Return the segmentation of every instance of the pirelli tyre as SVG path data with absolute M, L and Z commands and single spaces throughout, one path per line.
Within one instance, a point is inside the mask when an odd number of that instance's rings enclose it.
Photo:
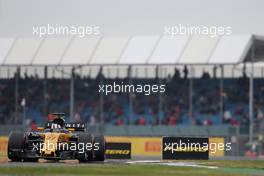
M 84 146 L 84 153 L 81 151 L 79 151 L 78 158 L 79 162 L 88 162 L 93 160 L 93 154 L 92 150 L 87 150 L 86 146 L 85 148 Z M 79 138 L 78 143 L 82 143 L 81 145 L 87 146 L 85 145 L 88 143 L 92 145 L 93 143 L 93 136 L 91 134 L 87 133 L 79 133 L 78 136 Z
M 8 143 L 8 148 L 7 152 L 8 158 L 12 161 L 22 161 L 21 151 L 23 151 L 24 143 L 24 133 L 22 132 L 11 132 L 9 136 Z
M 95 135 L 94 138 L 94 145 L 95 147 L 96 142 L 98 144 L 96 148 L 94 147 L 94 150 L 93 149 L 94 155 L 94 161 L 104 161 L 105 159 L 105 139 L 103 135 Z

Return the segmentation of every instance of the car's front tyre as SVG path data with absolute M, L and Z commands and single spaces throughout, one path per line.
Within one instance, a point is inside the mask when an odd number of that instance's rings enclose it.
M 79 138 L 78 143 L 84 146 L 87 144 L 90 145 L 88 144 L 92 145 L 93 143 L 93 136 L 91 134 L 87 133 L 80 133 L 78 134 Z M 84 153 L 81 153 L 79 152 L 80 157 L 78 158 L 79 162 L 84 163 L 84 162 L 88 162 L 93 160 L 93 154 L 92 150 L 88 150 L 86 149 L 88 148 L 84 147 L 84 151 L 80 151 Z
M 10 160 L 14 162 L 15 161 L 21 161 L 23 159 L 20 155 L 19 157 L 21 151 L 23 150 L 24 144 L 24 133 L 22 132 L 11 132 L 9 136 L 8 142 L 8 146 L 7 155 Z

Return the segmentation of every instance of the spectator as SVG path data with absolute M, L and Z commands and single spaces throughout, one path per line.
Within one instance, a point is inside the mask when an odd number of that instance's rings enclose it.
M 200 125 L 210 125 L 210 121 L 215 123 L 213 125 L 222 123 L 214 121 L 222 118 L 223 124 L 248 126 L 249 120 L 248 109 L 248 79 L 244 77 L 238 78 L 224 78 L 225 83 L 223 97 L 224 95 L 224 107 L 235 111 L 228 110 L 220 117 L 220 109 L 219 102 L 220 98 L 219 87 L 219 80 L 212 79 L 209 73 L 204 71 L 202 78 L 192 78 L 193 90 L 192 94 L 189 93 L 190 87 L 190 82 L 188 78 L 189 71 L 186 65 L 183 70 L 183 77 L 186 79 L 181 79 L 181 72 L 176 68 L 172 77 L 169 75 L 163 78 L 159 78 L 160 82 L 166 84 L 166 92 L 160 96 L 156 94 L 151 94 L 147 96 L 135 93 L 130 94 L 114 93 L 103 97 L 97 92 L 98 88 L 99 80 L 104 81 L 105 84 L 116 82 L 121 82 L 124 84 L 157 84 L 157 79 L 153 78 L 108 78 L 103 75 L 103 71 L 101 68 L 96 78 L 76 74 L 74 87 L 75 108 L 77 113 L 74 117 L 74 121 L 79 122 L 87 122 L 92 124 L 101 123 L 109 123 L 118 125 L 122 125 L 126 123 L 122 117 L 133 116 L 144 118 L 135 124 L 158 124 L 158 122 L 168 125 L 177 125 L 182 123 Z M 25 72 L 23 77 L 18 76 L 19 80 L 19 92 L 18 103 L 24 98 L 28 101 L 25 108 L 27 118 L 34 120 L 36 124 L 46 122 L 46 114 L 50 112 L 64 112 L 69 115 L 70 103 L 70 78 L 50 78 L 46 80 L 36 75 L 32 76 Z M 14 123 L 15 116 L 14 107 L 15 98 L 14 91 L 15 77 L 6 79 L 0 79 L 0 102 L 2 106 L 0 108 L 0 119 L 3 124 L 8 123 Z M 264 105 L 264 86 L 263 79 L 257 78 L 254 80 L 255 92 L 254 107 L 258 107 L 254 119 L 258 128 L 264 129 L 263 114 L 261 107 Z M 190 109 L 190 94 L 192 97 L 192 115 L 188 114 Z M 200 121 L 204 116 L 208 117 L 206 121 Z M 190 119 L 185 119 L 188 115 L 193 117 Z M 19 114 L 23 110 L 18 107 Z M 53 119 L 49 115 L 47 119 Z
M 138 120 L 138 125 L 144 126 L 145 124 L 146 126 L 146 121 L 144 117 L 140 117 Z
M 189 72 L 187 66 L 185 64 L 183 72 L 184 74 L 184 79 L 187 79 L 188 78 L 188 74 Z

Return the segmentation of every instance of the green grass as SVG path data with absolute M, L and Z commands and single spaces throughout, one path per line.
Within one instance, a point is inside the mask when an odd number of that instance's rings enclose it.
M 193 161 L 191 162 L 201 163 L 202 165 L 206 165 L 219 166 L 219 169 L 213 169 L 190 167 L 183 167 L 165 166 L 154 164 L 131 164 L 133 165 L 123 164 L 119 165 L 115 164 L 90 164 L 84 165 L 54 164 L 49 164 L 49 165 L 41 163 L 31 166 L 27 164 L 17 164 L 9 166 L 0 165 L 0 174 L 21 175 L 78 175 L 111 176 L 122 176 L 126 175 L 130 176 L 134 175 L 139 176 L 158 176 L 162 175 L 166 176 L 175 175 L 180 176 L 185 175 L 192 176 L 190 175 L 201 176 L 225 176 L 232 175 L 236 176 L 251 175 L 264 175 L 264 161 L 216 161 Z
M 209 160 L 200 162 L 210 166 L 229 167 L 230 168 L 247 168 L 260 169 L 264 169 L 264 160 L 222 160 Z

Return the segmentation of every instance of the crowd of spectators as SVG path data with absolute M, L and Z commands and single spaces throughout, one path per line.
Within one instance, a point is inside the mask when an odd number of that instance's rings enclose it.
M 206 72 L 199 78 L 189 78 L 188 69 L 186 68 L 181 72 L 175 68 L 174 74 L 162 79 L 154 78 L 106 78 L 101 72 L 94 78 L 87 76 L 82 77 L 76 74 L 74 80 L 74 116 L 70 118 L 73 121 L 91 123 L 89 124 L 106 123 L 116 125 L 134 124 L 141 125 L 155 125 L 159 124 L 168 125 L 215 125 L 219 124 L 240 125 L 248 125 L 249 121 L 248 105 L 249 93 L 248 79 L 245 74 L 242 78 L 224 78 L 223 82 L 224 87 L 222 93 L 220 90 L 220 79 L 210 75 Z M 26 74 L 17 79 L 17 88 L 15 78 L 5 79 L 0 79 L 0 119 L 1 123 L 14 123 L 15 115 L 20 123 L 23 115 L 32 121 L 38 123 L 45 121 L 49 112 L 65 112 L 69 118 L 70 110 L 70 78 L 53 78 L 45 80 L 36 76 L 29 76 Z M 114 82 L 121 82 L 124 84 L 166 84 L 166 91 L 163 93 L 154 93 L 147 95 L 136 93 L 111 93 L 108 95 L 99 94 L 98 89 L 98 85 L 102 83 L 112 83 Z M 262 122 L 264 118 L 263 112 L 264 98 L 264 83 L 261 77 L 254 80 L 254 87 L 255 91 L 254 98 L 254 117 L 256 122 Z M 23 99 L 26 101 L 25 105 L 20 104 Z M 16 101 L 16 89 L 17 91 L 17 104 Z M 223 101 L 221 105 L 221 97 Z M 18 107 L 16 112 L 16 104 Z

